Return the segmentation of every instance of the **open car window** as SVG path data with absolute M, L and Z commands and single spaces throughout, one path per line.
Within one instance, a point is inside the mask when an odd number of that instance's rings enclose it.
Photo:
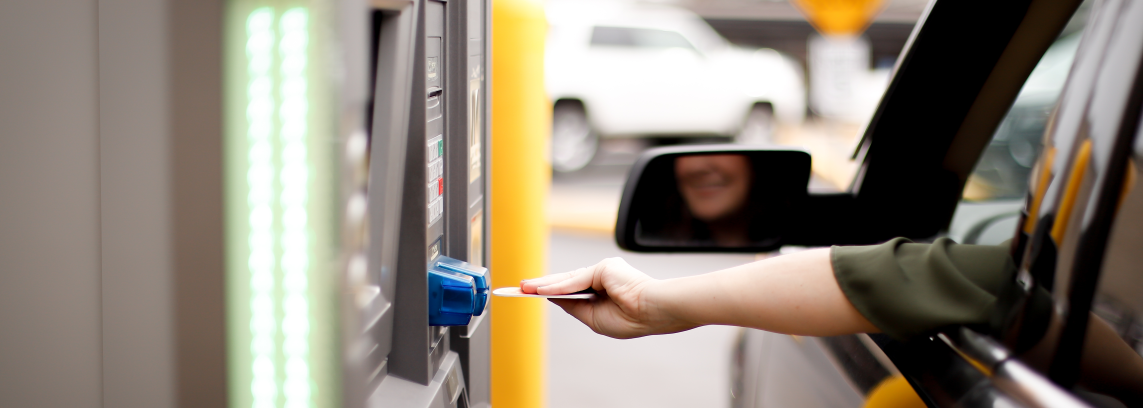
M 1081 6 L 1060 36 L 1043 55 L 1023 85 L 1017 97 L 995 131 L 989 144 L 983 151 L 967 181 L 963 193 L 963 198 L 948 228 L 948 235 L 959 243 L 996 245 L 1011 238 L 1017 226 L 1035 163 L 1042 153 L 1044 133 L 1058 104 L 1081 42 L 1083 30 L 1089 14 L 1090 0 Z
M 1079 45 L 1081 32 L 1073 32 L 1062 37 L 1051 46 L 1041 59 L 1023 86 L 1017 98 L 995 132 L 989 145 L 982 154 L 967 183 L 964 193 L 964 199 L 975 201 L 1002 199 L 1019 199 L 1024 197 L 1029 187 L 1029 177 L 1033 166 L 1041 151 L 1043 135 L 1050 115 L 1059 98 Z

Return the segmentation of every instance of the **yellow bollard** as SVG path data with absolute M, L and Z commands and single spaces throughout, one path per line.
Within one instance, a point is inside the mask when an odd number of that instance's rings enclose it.
M 491 267 L 494 287 L 515 286 L 523 279 L 541 276 L 546 268 L 548 232 L 545 209 L 550 177 L 547 146 L 550 129 L 551 108 L 544 89 L 543 64 L 547 25 L 542 2 L 538 0 L 493 0 L 491 95 Z M 542 407 L 545 402 L 545 341 L 546 323 L 543 300 L 493 298 L 491 322 L 491 404 L 497 408 Z
M 895 375 L 885 379 L 872 390 L 867 397 L 864 408 L 924 408 L 926 406 L 905 378 L 899 375 Z

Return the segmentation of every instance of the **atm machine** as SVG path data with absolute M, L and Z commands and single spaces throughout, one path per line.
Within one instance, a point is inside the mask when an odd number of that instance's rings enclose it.
M 356 170 L 368 173 L 362 186 L 366 204 L 360 203 L 361 193 L 350 190 L 347 213 L 364 206 L 366 213 L 356 219 L 366 238 L 357 241 L 360 247 L 348 262 L 344 325 L 344 405 L 376 407 L 490 407 L 490 272 L 488 268 L 488 89 L 490 0 L 385 0 L 370 2 L 368 36 L 368 92 L 365 96 L 363 130 L 347 143 L 350 149 L 361 149 L 363 134 L 368 157 Z
M 490 0 L 232 0 L 227 3 L 225 26 L 225 116 L 228 378 L 231 407 L 478 407 L 490 405 L 488 225 L 489 44 Z

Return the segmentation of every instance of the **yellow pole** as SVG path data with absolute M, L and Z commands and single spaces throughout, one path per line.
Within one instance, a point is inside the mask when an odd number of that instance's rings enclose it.
M 542 2 L 538 0 L 493 0 L 492 21 L 491 115 L 491 267 L 494 287 L 515 286 L 523 279 L 541 276 L 546 268 L 548 231 L 545 215 L 545 207 L 550 178 L 547 146 L 550 129 L 550 104 L 544 91 L 543 52 L 547 26 Z M 545 341 L 546 323 L 543 301 L 536 299 L 515 299 L 493 298 L 491 332 L 492 405 L 498 408 L 541 407 L 545 404 Z
M 867 398 L 863 408 L 923 408 L 927 406 L 921 399 L 905 378 L 899 375 L 894 375 L 885 379 L 867 394 Z

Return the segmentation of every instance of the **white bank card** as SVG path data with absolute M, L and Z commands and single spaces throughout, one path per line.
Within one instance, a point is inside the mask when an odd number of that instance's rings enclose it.
M 593 299 L 596 295 L 593 293 L 577 293 L 558 295 L 549 295 L 527 294 L 522 292 L 519 287 L 504 287 L 493 290 L 493 295 L 507 297 L 522 297 L 541 298 L 564 299 Z

